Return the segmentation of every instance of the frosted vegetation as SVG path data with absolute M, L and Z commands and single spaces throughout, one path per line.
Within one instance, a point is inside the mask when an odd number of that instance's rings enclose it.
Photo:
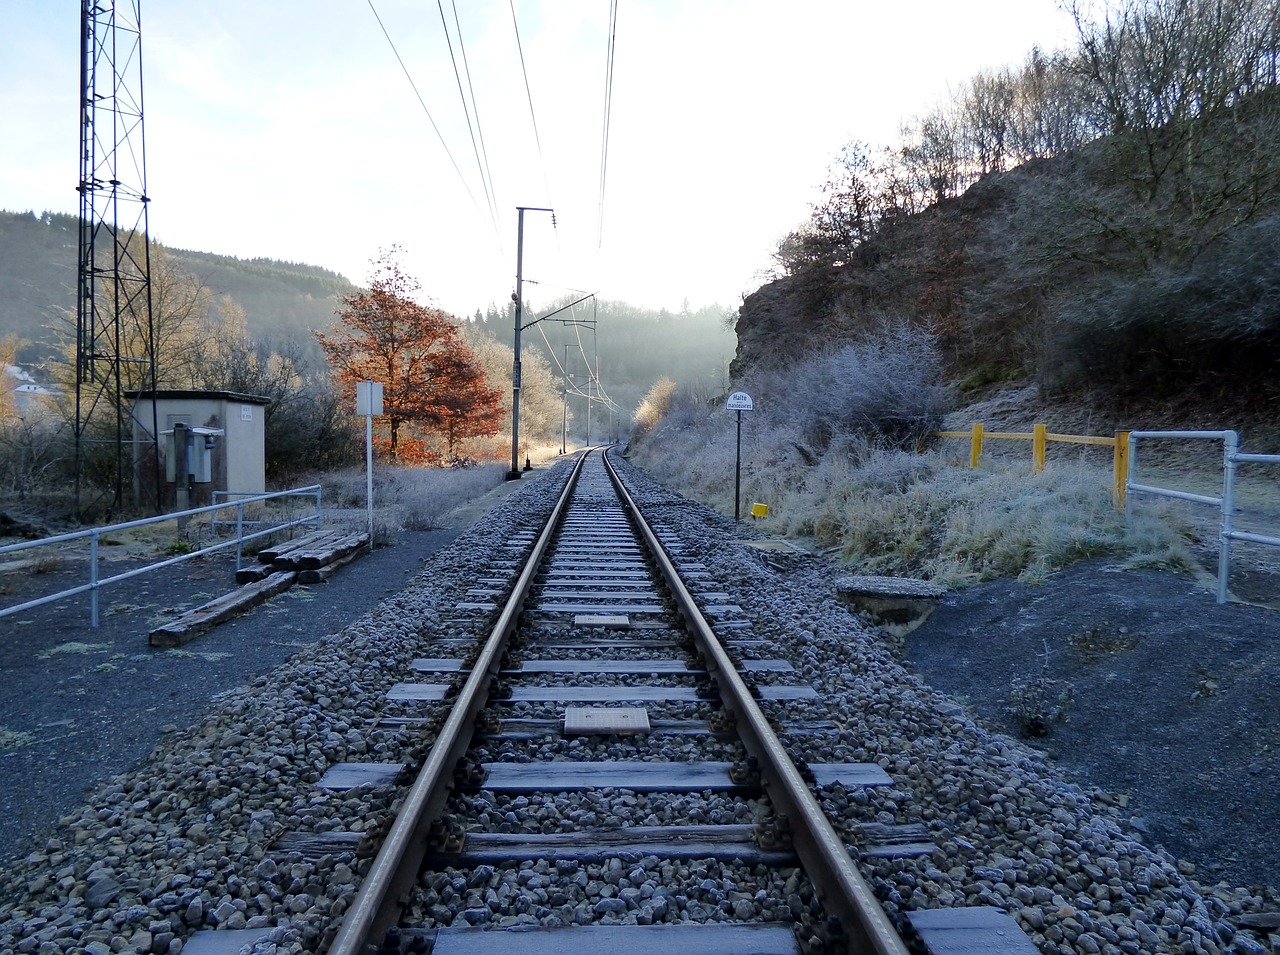
M 923 577 L 951 586 L 1010 575 L 1033 582 L 1075 560 L 1109 554 L 1139 566 L 1186 566 L 1188 559 L 1180 533 L 1156 515 L 1127 520 L 1111 504 L 1110 463 L 1057 462 L 1033 476 L 1025 460 L 1006 463 L 995 459 L 974 471 L 941 449 L 933 437 L 952 401 L 934 341 L 919 329 L 885 326 L 875 340 L 817 353 L 783 373 L 757 376 L 734 384 L 752 396 L 756 410 L 743 414 L 742 458 L 743 516 L 747 521 L 752 501 L 769 505 L 760 527 L 839 554 L 858 573 Z M 655 385 L 637 411 L 629 448 L 632 460 L 681 493 L 731 515 L 734 509 L 735 417 L 718 399 L 663 381 Z
M 507 467 L 499 464 L 485 464 L 473 467 L 451 468 L 431 468 L 396 466 L 379 466 L 374 469 L 375 544 L 393 544 L 401 531 L 428 530 L 442 526 L 442 519 L 448 511 L 481 496 L 503 483 Z M 320 475 L 326 509 L 349 512 L 343 515 L 352 526 L 363 529 L 366 519 L 366 477 L 364 471 L 349 469 Z

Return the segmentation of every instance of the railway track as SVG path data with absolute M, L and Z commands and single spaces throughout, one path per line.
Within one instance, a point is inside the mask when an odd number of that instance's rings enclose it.
M 676 497 L 619 462 L 684 585 L 668 585 L 647 574 L 663 561 L 643 554 L 592 462 L 576 488 L 574 506 L 558 531 L 541 532 L 569 463 L 528 484 L 410 582 L 345 629 L 216 701 L 216 712 L 185 731 L 172 731 L 142 765 L 102 786 L 38 848 L 0 873 L 0 950 L 45 955 L 66 951 L 217 955 L 299 955 L 337 950 L 538 955 L 540 951 L 803 953 L 877 950 L 840 883 L 850 872 L 869 883 L 871 922 L 888 921 L 909 951 L 1252 955 L 1269 924 L 1269 895 L 1230 888 L 1201 889 L 1168 858 L 1129 837 L 1118 814 L 1058 777 L 1042 756 L 971 722 L 960 708 L 904 671 L 889 642 L 836 603 L 836 578 L 822 560 L 747 546 L 738 526 Z M 835 830 L 808 832 L 783 785 L 794 773 Z M 762 714 L 796 766 L 771 771 L 752 714 Z M 703 639 L 690 599 L 708 620 L 717 645 Z M 545 548 L 544 570 L 523 569 L 526 556 Z M 581 726 L 564 726 L 568 708 L 583 709 Z M 524 602 L 505 603 L 514 579 Z
M 387 695 L 404 713 L 382 718 L 383 727 L 432 733 L 433 743 L 328 951 L 333 955 L 425 951 L 439 955 L 689 951 L 789 955 L 824 952 L 906 953 L 906 947 L 815 798 L 811 786 L 854 791 L 892 783 L 877 763 L 794 763 L 779 736 L 822 733 L 830 723 L 787 719 L 788 703 L 817 697 L 785 660 L 773 657 L 697 561 L 682 560 L 679 541 L 658 539 L 600 452 L 582 456 L 547 526 L 515 536 L 494 574 L 481 578 L 457 611 L 494 618 L 478 648 L 453 638 L 432 643 Z M 345 790 L 405 774 L 400 764 L 352 763 L 332 767 L 319 786 Z M 884 855 L 933 851 L 919 827 L 880 827 Z M 963 930 L 967 945 L 994 925 L 1012 941 L 1026 940 L 1007 917 L 985 908 L 990 925 Z M 934 934 L 932 951 L 944 953 L 958 926 L 950 923 Z M 414 705 L 439 707 L 447 698 L 449 711 L 415 717 Z M 311 853 L 341 848 L 330 837 Z M 286 837 L 276 851 L 306 847 Z

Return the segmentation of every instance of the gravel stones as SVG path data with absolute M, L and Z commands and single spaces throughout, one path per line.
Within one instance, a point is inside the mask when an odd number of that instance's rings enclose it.
M 454 609 L 476 579 L 488 576 L 504 544 L 550 508 L 559 474 L 532 483 L 423 568 L 413 583 L 337 635 L 304 650 L 270 675 L 225 696 L 204 725 L 170 733 L 143 764 L 92 792 L 83 808 L 64 817 L 51 840 L 0 874 L 0 950 L 42 955 L 65 951 L 174 953 L 198 929 L 269 928 L 257 952 L 314 951 L 347 907 L 369 861 L 350 850 L 311 856 L 271 848 L 280 833 L 379 832 L 393 819 L 395 789 L 363 787 L 344 793 L 319 792 L 312 785 L 336 761 L 415 762 L 429 747 L 439 704 L 387 704 L 380 698 L 418 656 L 455 654 L 448 641 L 475 633 L 470 619 Z M 1128 835 L 1121 808 L 1100 803 L 1059 778 L 1036 751 L 984 730 L 898 664 L 884 635 L 868 628 L 835 599 L 835 573 L 817 558 L 774 559 L 732 542 L 750 531 L 670 494 L 623 464 L 642 506 L 652 507 L 666 537 L 680 541 L 683 560 L 704 562 L 717 590 L 729 593 L 754 637 L 768 641 L 767 657 L 785 657 L 820 696 L 776 705 L 782 720 L 833 720 L 837 729 L 787 740 L 803 760 L 878 762 L 894 780 L 890 787 L 862 790 L 831 786 L 818 794 L 830 817 L 856 842 L 859 825 L 924 823 L 938 849 L 924 857 L 863 859 L 860 866 L 893 919 L 914 908 L 994 903 L 1008 910 L 1045 953 L 1268 952 L 1267 935 L 1235 926 L 1239 915 L 1275 906 L 1275 899 L 1241 889 L 1199 887 L 1177 864 Z M 818 907 L 800 874 L 705 862 L 675 864 L 653 857 L 634 864 L 487 866 L 431 874 L 415 901 L 416 915 L 438 923 L 494 926 L 818 918 Z M 624 792 L 509 797 L 482 791 L 466 797 L 494 831 L 565 831 L 565 827 L 761 821 L 768 810 L 749 800 L 704 793 L 672 800 Z M 548 754 L 600 759 L 612 755 L 608 741 L 565 741 L 553 735 L 540 744 Z M 663 759 L 688 741 L 654 737 L 641 744 Z M 422 719 L 379 728 L 374 721 L 392 714 Z

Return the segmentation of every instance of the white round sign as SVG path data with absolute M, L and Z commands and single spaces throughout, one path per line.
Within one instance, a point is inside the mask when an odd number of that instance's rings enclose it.
M 753 403 L 751 398 L 746 392 L 738 391 L 728 395 L 725 406 L 727 410 L 740 411 L 753 411 Z

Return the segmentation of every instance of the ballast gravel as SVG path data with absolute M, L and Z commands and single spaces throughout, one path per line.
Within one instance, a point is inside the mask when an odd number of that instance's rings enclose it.
M 336 635 L 303 650 L 277 670 L 225 698 L 204 724 L 169 735 L 141 766 L 95 790 L 79 812 L 65 816 L 46 844 L 0 873 L 0 950 L 24 953 L 177 953 L 197 929 L 269 928 L 258 952 L 313 952 L 331 935 L 369 864 L 350 850 L 310 859 L 268 849 L 281 832 L 383 831 L 394 815 L 396 790 L 366 786 L 332 793 L 313 786 L 329 766 L 344 761 L 415 762 L 429 747 L 437 704 L 387 705 L 381 697 L 419 655 L 449 655 L 441 638 L 471 636 L 472 629 L 456 606 L 478 579 L 493 576 L 495 555 L 551 507 L 562 471 L 523 488 L 423 568 L 411 585 Z M 1005 907 L 1045 953 L 1261 953 L 1280 950 L 1280 944 L 1236 925 L 1236 916 L 1275 907 L 1275 899 L 1241 889 L 1199 887 L 1175 863 L 1124 832 L 1112 810 L 1059 778 L 1036 751 L 985 730 L 896 662 L 891 640 L 854 617 L 834 596 L 839 571 L 814 558 L 760 553 L 737 542 L 751 531 L 675 496 L 624 464 L 622 470 L 668 540 L 681 542 L 680 560 L 705 564 L 708 587 L 730 594 L 740 620 L 818 692 L 817 700 L 782 703 L 784 719 L 833 721 L 835 730 L 790 739 L 797 757 L 813 761 L 876 761 L 894 781 L 883 789 L 826 788 L 819 797 L 837 826 L 852 834 L 864 823 L 924 824 L 938 849 L 925 857 L 863 860 L 861 868 L 894 921 L 916 908 L 985 904 Z M 424 917 L 471 924 L 703 921 L 811 916 L 813 897 L 798 874 L 781 881 L 742 866 L 648 860 L 583 869 L 544 863 L 515 870 L 454 871 L 432 875 L 418 904 Z M 735 797 L 691 797 L 678 807 L 634 794 L 513 798 L 474 794 L 495 830 L 535 813 L 544 832 L 577 825 L 665 825 L 671 817 L 740 823 L 759 819 L 759 807 Z M 387 714 L 425 718 L 401 726 L 375 725 Z M 605 758 L 609 746 L 591 744 L 582 751 Z M 654 750 L 688 742 L 654 740 Z M 553 741 L 550 751 L 580 759 Z

